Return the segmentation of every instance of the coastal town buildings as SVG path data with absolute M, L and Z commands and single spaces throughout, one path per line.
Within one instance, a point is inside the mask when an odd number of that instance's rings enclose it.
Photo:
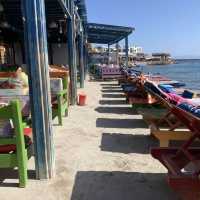
M 141 64 L 155 65 L 159 65 L 170 64 L 174 62 L 169 53 L 156 53 L 148 54 L 144 53 L 143 47 L 138 46 L 134 45 L 130 45 L 128 51 L 128 57 L 129 65 L 131 66 Z M 109 59 L 108 56 L 108 47 L 104 46 L 91 46 L 89 51 L 90 59 L 91 63 L 102 63 L 119 64 L 125 64 L 126 58 L 125 48 L 120 46 L 121 45 L 110 47 L 109 54 Z
M 108 47 L 102 46 L 94 46 L 92 47 L 91 47 L 89 52 L 90 54 L 90 58 L 91 62 L 103 63 L 107 63 L 108 61 Z M 124 64 L 126 60 L 126 52 L 125 47 L 121 47 L 120 45 L 115 45 L 117 46 L 110 47 L 109 60 L 110 63 L 113 63 Z M 143 48 L 139 46 L 133 45 L 131 45 L 128 49 L 128 57 L 129 63 L 130 65 L 134 65 L 137 61 L 144 61 L 145 57 L 145 55 L 143 52 Z

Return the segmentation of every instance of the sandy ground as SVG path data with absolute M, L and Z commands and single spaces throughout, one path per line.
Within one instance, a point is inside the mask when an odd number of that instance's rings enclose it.
M 18 175 L 15 173 L 9 173 L 9 180 L 4 180 L 8 175 L 4 172 L 0 174 L 0 180 L 6 182 L 0 185 L 0 200 L 9 200 L 13 199 L 28 200 L 111 200 L 178 200 L 174 193 L 170 189 L 165 180 L 165 175 L 166 171 L 159 162 L 153 159 L 149 153 L 150 147 L 157 145 L 156 141 L 149 137 L 149 130 L 141 118 L 130 106 L 126 104 L 120 88 L 115 82 L 87 82 L 84 90 L 88 97 L 87 102 L 87 106 L 83 107 L 76 106 L 71 108 L 69 117 L 65 119 L 63 127 L 54 126 L 55 137 L 56 163 L 56 177 L 49 181 L 37 181 L 31 176 L 33 171 L 29 171 L 30 179 L 26 189 L 21 189 L 9 183 Z M 29 169 L 33 168 L 33 160 L 29 164 Z

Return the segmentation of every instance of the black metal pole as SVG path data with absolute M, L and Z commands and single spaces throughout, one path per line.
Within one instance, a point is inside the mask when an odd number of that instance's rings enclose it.
M 110 65 L 110 45 L 108 43 L 108 65 Z
M 84 58 L 83 52 L 84 54 L 83 47 L 83 41 L 84 43 L 83 38 L 83 34 L 82 31 L 78 38 L 79 50 L 79 57 L 80 73 L 80 87 L 83 88 L 84 88 L 84 81 L 85 77 L 84 73 L 85 75 L 84 70 L 85 72 L 84 65 L 84 60 L 83 56 Z
M 129 61 L 129 49 L 128 36 L 126 36 L 125 41 L 125 46 L 126 60 L 126 67 L 128 67 Z
M 76 57 L 76 50 L 75 39 L 74 22 L 75 21 L 74 16 L 74 8 L 72 5 L 71 9 L 72 13 L 72 18 L 68 18 L 67 21 L 67 35 L 68 43 L 67 41 L 68 49 L 69 69 L 70 73 L 71 93 L 71 104 L 74 105 L 77 103 L 77 74 Z

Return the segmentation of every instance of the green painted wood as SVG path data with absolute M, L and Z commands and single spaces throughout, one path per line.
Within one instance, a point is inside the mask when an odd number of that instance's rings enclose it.
M 16 144 L 16 138 L 6 138 L 0 137 L 0 145 L 5 145 Z
M 68 81 L 69 83 L 68 79 L 68 75 L 67 77 L 63 77 L 62 79 L 63 85 L 63 89 L 68 89 Z
M 53 108 L 52 111 L 52 118 L 58 117 L 59 126 L 60 125 L 64 124 L 63 123 L 63 119 L 62 121 L 63 116 L 68 116 L 69 99 L 69 80 L 68 76 L 64 77 L 62 79 L 63 86 L 63 90 L 58 92 L 57 93 L 57 108 Z
M 20 104 L 18 100 L 16 100 L 11 102 L 9 106 L 6 106 L 0 109 L 0 120 L 1 118 L 5 119 L 5 117 L 12 120 L 14 128 L 14 133 L 13 138 L 0 138 L 0 145 L 16 145 L 16 152 L 10 152 L 2 154 L 0 154 L 0 168 L 9 168 L 18 167 L 19 177 L 19 186 L 21 187 L 25 187 L 27 182 L 28 177 L 27 176 L 27 162 L 28 158 L 27 155 L 27 151 L 25 147 L 24 133 L 23 132 L 24 124 L 22 120 L 22 116 L 21 111 Z M 2 116 L 2 115 L 6 113 L 8 113 L 6 115 Z
M 18 166 L 18 163 L 16 154 L 0 154 L 0 168 L 13 168 Z
M 21 110 L 20 108 L 19 101 L 13 101 L 15 102 L 11 102 L 13 114 L 13 122 L 16 135 L 16 146 L 17 152 L 16 150 L 17 155 L 18 167 L 19 175 L 19 179 L 20 187 L 25 187 L 27 182 L 28 177 L 27 174 L 27 155 L 25 149 L 25 143 L 23 130 L 23 126 Z
M 3 119 L 10 119 L 12 116 L 12 107 L 10 104 L 9 106 L 5 106 L 1 108 L 0 109 L 0 118 Z
M 58 117 L 59 126 L 60 125 L 64 124 L 63 123 L 63 120 L 62 119 L 64 114 L 66 116 L 68 113 L 68 91 L 69 90 L 65 89 L 63 90 L 59 92 L 58 91 L 57 98 L 57 103 L 56 101 L 57 105 L 56 108 L 54 108 L 52 109 L 53 113 L 53 118 Z
M 58 95 L 58 100 L 57 98 L 58 104 L 58 120 L 60 125 L 64 124 L 63 123 L 62 118 L 62 95 Z

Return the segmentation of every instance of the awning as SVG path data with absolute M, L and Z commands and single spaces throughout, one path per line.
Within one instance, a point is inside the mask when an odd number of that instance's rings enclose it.
M 112 25 L 100 24 L 92 23 L 88 23 L 87 26 L 88 42 L 90 43 L 107 44 L 111 45 L 120 41 L 132 33 L 135 29 L 131 27 L 116 26 Z

